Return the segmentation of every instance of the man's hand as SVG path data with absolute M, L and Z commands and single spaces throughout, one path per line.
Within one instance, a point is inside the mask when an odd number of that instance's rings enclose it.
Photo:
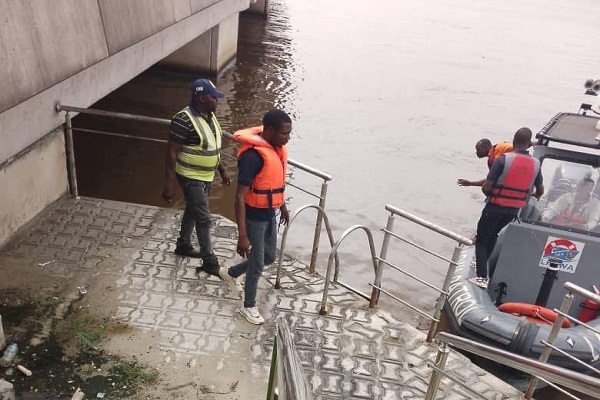
M 174 183 L 176 180 L 176 172 L 175 174 L 177 156 L 183 145 L 169 141 L 167 150 L 166 154 L 165 171 L 165 181 L 164 188 L 162 193 L 162 197 L 167 203 L 171 204 L 173 198 L 174 192 Z
M 470 181 L 465 179 L 457 179 L 457 185 L 462 186 L 473 186 L 473 182 Z
M 162 198 L 168 203 L 170 204 L 172 201 L 174 193 L 173 185 L 165 184 L 162 194 Z
M 280 207 L 281 214 L 280 217 L 279 225 L 287 225 L 289 222 L 289 213 L 285 204 Z
M 246 258 L 247 258 L 250 253 L 252 247 L 250 242 L 247 237 L 240 237 L 238 238 L 237 247 L 237 252 L 241 257 Z
M 226 171 L 224 169 L 219 171 L 222 182 L 224 185 L 229 186 L 231 185 L 231 180 Z

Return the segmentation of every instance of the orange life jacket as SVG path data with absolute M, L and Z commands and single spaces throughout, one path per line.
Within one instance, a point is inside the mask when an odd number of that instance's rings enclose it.
M 246 196 L 245 201 L 249 206 L 259 208 L 275 208 L 284 205 L 284 194 L 288 154 L 286 145 L 276 149 L 260 136 L 263 130 L 263 126 L 259 126 L 238 131 L 234 133 L 234 140 L 241 143 L 237 154 L 238 160 L 243 153 L 253 147 L 262 158 L 264 163 L 263 167 L 255 177 Z
M 516 208 L 522 208 L 525 204 L 525 200 L 530 192 L 539 171 L 540 165 L 538 160 L 526 154 L 512 152 L 504 154 L 505 160 L 503 171 L 493 187 L 492 192 L 488 200 L 490 203 L 502 206 Z
M 501 142 L 492 146 L 488 154 L 488 158 L 487 163 L 488 163 L 488 167 L 490 170 L 494 161 L 503 154 L 509 152 L 513 152 L 513 147 L 511 143 L 505 142 Z

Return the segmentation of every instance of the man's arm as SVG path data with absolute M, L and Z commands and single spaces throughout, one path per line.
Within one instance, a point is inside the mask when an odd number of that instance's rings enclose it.
M 533 196 L 539 200 L 544 193 L 545 190 L 543 184 L 540 183 L 540 184 L 535 185 L 535 189 L 536 189 L 533 195 Z
M 540 219 L 545 222 L 549 222 L 557 215 L 567 208 L 570 203 L 568 193 L 565 193 L 543 210 L 541 214 Z
M 279 225 L 287 225 L 289 222 L 289 212 L 285 203 L 281 206 L 280 207 L 280 211 L 281 213 L 280 218 Z
M 464 187 L 471 186 L 477 186 L 481 187 L 485 181 L 485 179 L 483 179 L 476 181 L 470 181 L 466 179 L 459 178 L 458 180 L 457 178 L 457 184 L 460 186 L 466 186 Z
M 587 230 L 591 230 L 599 226 L 600 222 L 600 202 L 593 198 L 589 200 L 589 204 L 591 208 L 587 221 L 586 226 Z
M 175 180 L 176 180 L 175 173 L 175 168 L 177 156 L 183 145 L 170 141 L 169 140 L 168 147 L 166 152 L 165 169 L 165 181 L 164 188 L 162 194 L 163 199 L 170 203 L 173 197 Z
M 535 197 L 539 200 L 544 193 L 543 179 L 542 172 L 541 168 L 538 168 L 538 171 L 534 181 L 535 191 L 533 195 Z
M 220 161 L 217 167 L 219 173 L 222 181 L 224 185 L 228 186 L 231 185 L 231 180 L 227 173 L 226 169 L 223 164 L 222 161 Z
M 247 236 L 246 225 L 246 215 L 245 198 L 251 187 L 238 183 L 236 191 L 235 204 L 234 204 L 236 220 L 238 228 L 238 234 L 237 253 L 243 257 L 247 257 L 250 252 L 251 245 Z
M 482 185 L 481 191 L 487 196 L 491 196 L 494 183 L 494 182 L 488 179 L 486 179 Z
M 490 196 L 492 194 L 493 186 L 500 176 L 504 168 L 505 158 L 504 153 L 502 155 L 495 159 L 493 163 L 487 176 L 482 185 L 482 191 L 486 196 Z

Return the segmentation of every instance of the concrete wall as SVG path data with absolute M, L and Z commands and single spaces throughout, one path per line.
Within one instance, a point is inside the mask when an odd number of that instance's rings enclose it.
M 250 8 L 247 11 L 248 13 L 257 15 L 261 15 L 265 17 L 268 15 L 269 4 L 269 0 L 256 0 L 255 2 L 251 4 Z
M 239 22 L 239 14 L 235 14 L 230 17 L 162 60 L 159 64 L 172 69 L 178 69 L 186 71 L 196 71 L 203 70 L 215 74 L 234 58 L 237 52 L 237 38 Z
M 231 16 L 220 23 L 217 29 L 216 47 L 214 56 L 213 65 L 215 71 L 218 71 L 233 59 L 234 59 L 237 53 L 237 39 L 239 24 L 239 14 Z
M 27 1 L 7 0 L 0 2 L 0 61 L 0 81 L 3 85 L 0 95 L 0 172 L 4 189 L 0 195 L 0 245 L 8 232 L 16 229 L 67 189 L 64 154 L 56 151 L 63 139 L 53 139 L 51 147 L 33 145 L 64 122 L 64 113 L 56 114 L 54 104 L 57 100 L 63 104 L 86 108 L 162 59 L 206 32 L 210 32 L 212 65 L 222 65 L 221 61 L 235 54 L 237 43 L 237 18 L 239 13 L 249 7 L 250 0 L 48 0 Z M 33 164 L 42 157 L 53 168 L 44 169 L 44 185 L 22 185 L 23 179 L 32 179 Z M 235 44 L 220 42 L 224 38 L 235 40 Z M 28 198 L 26 202 L 15 203 L 17 198 Z M 7 192 L 19 193 L 15 198 Z
M 0 198 L 0 245 L 7 241 L 12 234 L 51 202 L 64 194 L 67 189 L 67 180 L 64 139 L 62 128 L 52 132 L 33 145 L 15 162 L 11 163 L 0 170 Z
M 167 15 L 153 20 L 154 12 L 145 11 L 147 0 L 39 0 L 34 8 L 27 5 L 31 2 L 10 1 L 0 2 L 0 15 L 7 15 L 0 26 L 0 59 L 4 60 L 0 73 L 3 89 L 0 93 L 0 164 L 61 124 L 63 119 L 54 112 L 53 104 L 58 99 L 64 104 L 87 107 L 160 60 L 222 22 L 248 8 L 250 0 L 173 0 L 169 2 L 153 1 Z M 137 25 L 144 33 L 129 30 L 130 25 Z M 22 118 L 27 115 L 27 129 L 23 131 Z M 189 10 L 186 17 L 182 18 L 185 14 L 186 4 Z M 117 5 L 125 5 L 121 13 Z M 178 21 L 167 26 L 166 21 Z M 194 9 L 200 10 L 192 15 Z

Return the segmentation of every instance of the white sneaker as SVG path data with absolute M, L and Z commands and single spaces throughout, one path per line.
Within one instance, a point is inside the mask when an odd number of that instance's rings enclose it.
M 469 278 L 469 282 L 470 282 L 484 289 L 486 289 L 488 288 L 489 278 L 477 277 L 472 277 L 474 278 Z
M 241 293 L 243 290 L 241 283 L 235 278 L 230 275 L 229 276 L 228 268 L 226 267 L 220 267 L 218 273 L 219 271 L 219 276 L 227 283 L 231 291 L 235 292 L 236 293 Z
M 249 307 L 251 308 L 239 307 L 238 311 L 247 321 L 253 324 L 258 325 L 263 324 L 265 321 L 263 317 L 260 314 L 257 307 Z

